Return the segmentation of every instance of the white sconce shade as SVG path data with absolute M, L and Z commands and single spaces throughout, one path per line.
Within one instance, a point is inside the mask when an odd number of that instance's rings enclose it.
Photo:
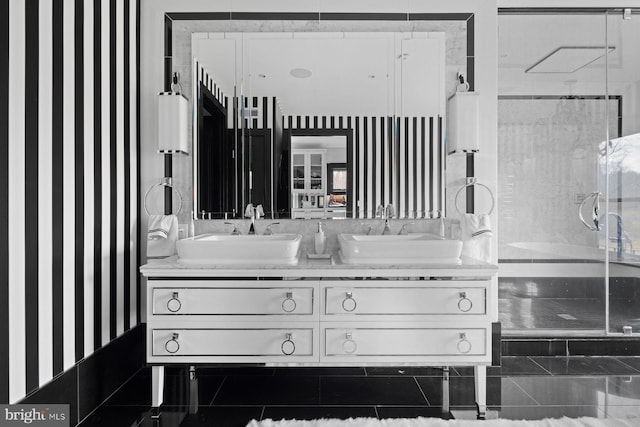
M 448 106 L 447 128 L 446 141 L 446 149 L 448 154 L 459 153 L 471 153 L 479 151 L 479 97 L 477 92 L 457 92 L 449 99 Z
M 173 92 L 164 92 L 159 94 L 158 99 L 158 134 L 159 152 L 163 154 L 173 154 L 177 153 L 188 154 L 188 102 L 186 98 L 180 94 Z

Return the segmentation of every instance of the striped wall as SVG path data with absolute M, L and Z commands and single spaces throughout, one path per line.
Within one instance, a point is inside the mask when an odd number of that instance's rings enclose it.
M 138 181 L 138 128 L 139 0 L 9 0 L 0 6 L 1 55 L 0 74 L 8 90 L 0 91 L 0 203 L 0 327 L 9 344 L 0 347 L 0 403 L 15 402 L 139 323 L 138 250 L 137 246 L 139 202 Z
M 374 218 L 377 205 L 392 204 L 396 209 L 397 218 L 429 218 L 444 213 L 445 204 L 444 183 L 443 117 L 400 117 L 326 116 L 286 116 L 285 121 L 285 129 L 352 129 L 354 133 L 354 187 L 351 196 L 357 203 L 354 214 L 359 218 Z

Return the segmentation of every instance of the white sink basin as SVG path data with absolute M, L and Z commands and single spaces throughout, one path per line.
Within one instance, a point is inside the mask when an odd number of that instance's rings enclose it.
M 298 234 L 250 235 L 227 235 L 205 234 L 189 238 L 177 240 L 176 247 L 180 263 L 191 265 L 246 265 L 250 264 L 265 265 L 295 265 L 298 261 L 298 254 L 302 236 Z
M 462 249 L 462 241 L 446 239 L 436 235 L 425 233 L 413 233 L 406 235 L 373 235 L 339 234 L 338 239 L 341 259 L 344 263 L 353 264 L 461 264 L 460 256 Z

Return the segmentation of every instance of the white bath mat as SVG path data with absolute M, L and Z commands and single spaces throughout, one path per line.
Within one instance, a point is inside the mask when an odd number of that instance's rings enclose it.
M 420 418 L 389 419 L 361 418 L 350 418 L 346 420 L 334 419 L 306 420 L 284 420 L 276 421 L 269 419 L 261 421 L 251 421 L 246 427 L 631 427 L 635 426 L 630 421 L 613 419 L 604 419 L 584 417 L 580 418 L 569 418 L 534 420 L 530 421 L 501 419 L 489 420 L 444 420 L 436 418 Z

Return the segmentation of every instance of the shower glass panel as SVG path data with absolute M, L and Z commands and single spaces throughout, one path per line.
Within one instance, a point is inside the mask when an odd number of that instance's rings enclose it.
M 505 12 L 499 16 L 498 186 L 499 200 L 499 302 L 500 319 L 505 334 L 567 335 L 572 333 L 602 335 L 607 328 L 607 240 L 602 241 L 599 222 L 606 223 L 607 215 L 603 215 L 607 189 L 602 171 L 602 144 L 607 138 L 607 121 L 612 132 L 618 132 L 619 98 L 607 99 L 606 74 L 606 14 L 518 14 Z M 585 224 L 578 218 L 581 206 Z M 596 202 L 601 205 L 597 216 L 595 212 Z
M 640 50 L 637 43 L 640 38 L 640 14 L 627 14 L 628 19 L 624 19 L 624 11 L 610 11 L 607 15 L 607 37 L 609 46 L 615 46 L 615 50 L 608 57 L 607 81 L 609 94 L 620 99 L 620 107 L 616 126 L 612 126 L 608 145 L 601 142 L 600 175 L 608 194 L 607 205 L 602 211 L 608 213 L 606 229 L 600 233 L 600 246 L 608 246 L 610 263 L 608 333 L 613 334 L 640 332 L 640 64 Z

